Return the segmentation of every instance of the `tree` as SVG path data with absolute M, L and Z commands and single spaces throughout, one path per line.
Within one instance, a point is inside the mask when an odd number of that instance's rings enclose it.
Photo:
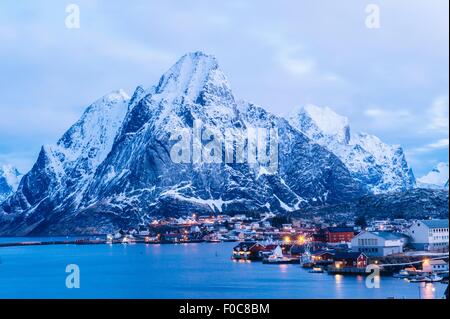
M 367 221 L 365 216 L 364 215 L 360 215 L 355 221 L 355 225 L 361 227 L 363 229 L 365 229 L 367 226 Z

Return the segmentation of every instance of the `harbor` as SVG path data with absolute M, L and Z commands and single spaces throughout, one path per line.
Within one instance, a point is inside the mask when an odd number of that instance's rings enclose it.
M 269 272 L 276 271 L 284 271 L 288 266 L 291 272 L 301 274 L 305 280 L 316 280 L 326 276 L 337 278 L 354 278 L 360 282 L 372 274 L 402 286 L 406 284 L 412 287 L 431 284 L 444 287 L 448 287 L 448 246 L 442 245 L 448 237 L 448 220 L 427 220 L 421 221 L 393 220 L 370 220 L 364 228 L 349 222 L 345 225 L 334 225 L 320 220 L 284 219 L 268 214 L 257 216 L 235 215 L 199 216 L 195 215 L 179 218 L 170 218 L 156 219 L 147 225 L 125 230 L 120 229 L 109 234 L 99 235 L 50 237 L 0 238 L 0 272 L 8 261 L 2 257 L 5 251 L 13 249 L 30 252 L 59 246 L 64 251 L 77 251 L 79 247 L 97 247 L 101 251 L 106 247 L 117 249 L 144 249 L 143 254 L 149 252 L 158 253 L 163 251 L 161 247 L 181 247 L 173 249 L 214 251 L 214 255 L 219 257 L 226 263 L 261 267 Z M 431 244 L 418 243 L 412 235 L 421 233 L 433 234 Z M 206 267 L 204 258 L 199 258 L 195 267 L 202 268 Z M 130 266 L 135 268 L 134 261 Z

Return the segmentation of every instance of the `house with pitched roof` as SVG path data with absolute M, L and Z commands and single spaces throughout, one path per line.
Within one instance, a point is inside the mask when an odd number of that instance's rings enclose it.
M 370 257 L 379 257 L 402 253 L 403 249 L 407 242 L 407 237 L 402 234 L 384 231 L 377 231 L 371 232 L 367 231 L 363 231 L 353 238 L 351 242 L 352 251 L 362 253 Z

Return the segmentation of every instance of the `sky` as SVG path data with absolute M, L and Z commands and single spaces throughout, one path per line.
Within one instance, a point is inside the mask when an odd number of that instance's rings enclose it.
M 278 115 L 287 115 L 296 107 L 308 104 L 327 106 L 348 117 L 353 132 L 361 131 L 376 135 L 386 143 L 402 145 L 416 176 L 422 176 L 440 162 L 448 162 L 449 128 L 448 124 L 449 108 L 449 0 L 336 0 L 224 1 L 198 0 L 185 1 L 119 0 L 39 0 L 0 0 L 0 163 L 11 163 L 25 173 L 36 160 L 41 145 L 54 143 L 78 119 L 89 104 L 113 90 L 123 89 L 131 95 L 136 85 L 153 86 L 167 69 L 185 53 L 200 50 L 216 56 L 237 98 L 253 102 Z M 79 7 L 79 28 L 68 28 L 66 21 L 73 15 L 65 10 L 70 3 Z

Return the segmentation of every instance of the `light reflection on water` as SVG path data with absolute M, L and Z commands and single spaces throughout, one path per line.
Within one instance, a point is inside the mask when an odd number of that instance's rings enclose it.
M 435 285 L 432 283 L 419 283 L 418 288 L 418 289 L 420 292 L 420 298 L 423 299 L 435 299 L 436 297 L 436 293 L 435 295 L 436 290 Z
M 344 278 L 343 275 L 339 274 L 335 274 L 337 275 L 334 275 L 335 283 L 335 289 L 337 298 L 343 298 L 343 289 L 344 287 L 343 282 Z
M 286 273 L 288 268 L 288 265 L 284 264 L 280 264 L 279 266 L 280 270 L 282 273 Z

